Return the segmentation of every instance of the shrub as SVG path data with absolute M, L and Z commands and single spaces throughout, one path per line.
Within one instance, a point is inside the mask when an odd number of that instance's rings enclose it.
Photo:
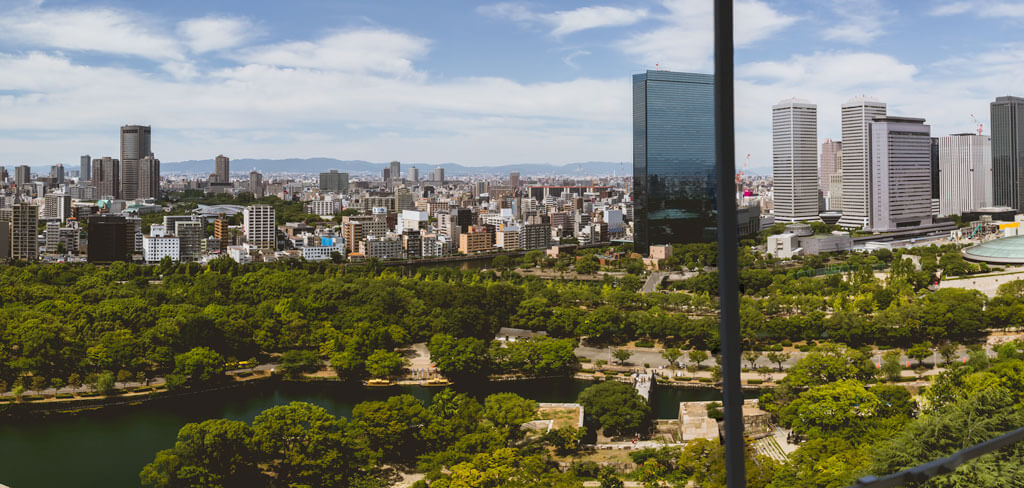
M 70 399 L 74 397 L 74 395 L 70 393 L 60 393 L 55 396 L 55 398 L 60 399 Z
M 788 340 L 782 340 L 780 344 L 784 347 L 791 347 L 792 345 L 792 341 Z
M 637 347 L 650 348 L 654 347 L 654 342 L 649 339 L 643 339 L 636 341 L 635 346 Z
M 700 377 L 699 379 L 698 377 L 698 381 L 702 383 L 712 383 L 713 381 L 713 379 L 704 377 Z
M 587 363 L 591 362 L 591 359 L 588 357 L 581 356 L 577 356 L 578 361 L 582 363 Z
M 747 379 L 747 384 L 754 385 L 758 385 L 763 384 L 763 380 L 759 379 L 749 379 L 748 381 Z

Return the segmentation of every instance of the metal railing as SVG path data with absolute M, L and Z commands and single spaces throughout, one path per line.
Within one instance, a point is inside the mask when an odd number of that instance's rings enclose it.
M 1003 435 L 961 450 L 947 457 L 939 459 L 902 471 L 881 477 L 867 476 L 860 478 L 851 488 L 885 488 L 902 486 L 909 482 L 918 483 L 926 481 L 936 476 L 950 473 L 962 464 L 979 457 L 1024 440 L 1024 427 Z

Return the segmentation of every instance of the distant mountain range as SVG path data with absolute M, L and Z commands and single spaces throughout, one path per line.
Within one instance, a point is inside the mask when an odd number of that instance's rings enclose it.
M 405 176 L 409 168 L 414 166 L 418 169 L 421 178 L 428 178 L 431 171 L 438 165 L 445 170 L 445 176 L 469 176 L 506 175 L 517 170 L 523 176 L 572 176 L 595 177 L 631 174 L 632 164 L 628 162 L 621 163 L 605 162 L 583 162 L 564 165 L 540 164 L 512 164 L 493 166 L 468 166 L 452 163 L 424 163 L 402 162 L 402 171 Z M 356 175 L 380 175 L 382 170 L 388 167 L 388 163 L 376 163 L 359 160 L 350 160 L 344 161 L 331 158 L 310 158 L 308 159 L 235 159 L 231 161 L 232 173 L 242 173 L 255 169 L 265 174 L 282 173 L 307 173 L 311 174 L 335 170 Z M 161 174 L 184 174 L 207 175 L 214 171 L 214 159 L 161 163 Z

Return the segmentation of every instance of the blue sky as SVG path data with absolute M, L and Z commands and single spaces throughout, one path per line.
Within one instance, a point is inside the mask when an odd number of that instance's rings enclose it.
M 79 154 L 118 156 L 117 127 L 130 122 L 154 126 L 153 150 L 162 161 L 210 158 L 221 153 L 234 157 L 312 157 L 480 165 L 523 162 L 631 161 L 630 75 L 654 66 L 683 71 L 711 72 L 711 0 L 679 0 L 604 2 L 325 1 L 103 2 L 0 0 L 0 161 L 0 165 L 75 163 Z M 770 167 L 770 106 L 782 99 L 796 96 L 819 104 L 819 138 L 839 138 L 839 105 L 862 93 L 888 102 L 890 114 L 925 117 L 938 135 L 972 130 L 971 113 L 988 128 L 988 102 L 998 95 L 1024 94 L 1024 2 L 999 1 L 749 0 L 737 2 L 737 154 L 751 154 L 752 168 Z

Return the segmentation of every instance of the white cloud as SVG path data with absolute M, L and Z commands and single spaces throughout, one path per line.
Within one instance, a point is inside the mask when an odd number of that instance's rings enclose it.
M 426 41 L 390 31 L 360 32 L 337 34 L 306 43 L 286 43 L 245 50 L 243 64 L 195 75 L 196 67 L 188 63 L 165 63 L 164 70 L 177 76 L 169 77 L 125 67 L 85 66 L 66 56 L 52 53 L 0 54 L 0 78 L 11 93 L 0 96 L 0 131 L 45 129 L 50 138 L 10 138 L 5 145 L 5 158 L 40 164 L 71 160 L 79 153 L 116 154 L 116 127 L 127 120 L 154 125 L 154 151 L 165 161 L 205 158 L 220 152 L 238 157 L 282 157 L 331 156 L 347 159 L 401 159 L 470 162 L 499 153 L 503 161 L 533 161 L 624 160 L 629 158 L 630 87 L 627 79 L 606 80 L 580 79 L 555 83 L 523 83 L 492 77 L 431 80 L 411 63 L 427 53 Z M 87 144 L 64 135 L 84 128 L 105 127 Z M 383 54 L 403 60 L 391 65 L 376 62 Z
M 568 66 L 574 69 L 578 69 L 581 67 L 574 60 L 578 57 L 591 55 L 591 51 L 581 50 L 576 50 L 563 57 L 563 62 Z
M 970 13 L 983 18 L 1017 18 L 1024 17 L 1024 2 L 1006 2 L 977 0 L 973 2 L 959 1 L 940 5 L 932 9 L 929 13 L 934 16 L 941 16 L 956 15 Z
M 983 17 L 1013 17 L 1015 18 L 1024 17 L 1024 3 L 1019 2 L 1015 3 L 1003 2 L 989 2 L 981 5 L 978 11 L 979 15 Z
M 658 64 L 672 70 L 708 71 L 711 66 L 714 39 L 713 22 L 713 3 L 705 0 L 664 0 L 663 5 L 668 12 L 659 17 L 663 25 L 655 30 L 635 35 L 617 43 L 618 48 L 624 52 L 651 66 Z M 783 14 L 759 0 L 737 1 L 734 13 L 734 40 L 736 47 L 742 48 L 773 36 L 796 22 L 797 17 Z
M 833 9 L 839 18 L 837 24 L 824 30 L 821 35 L 826 39 L 861 45 L 869 44 L 879 37 L 885 34 L 883 19 L 889 19 L 899 14 L 895 11 L 887 9 L 877 0 L 832 0 Z
M 193 52 L 200 53 L 231 48 L 244 44 L 253 34 L 254 27 L 247 19 L 226 17 L 209 16 L 184 21 L 178 24 L 178 32 Z
M 141 15 L 108 8 L 66 9 L 42 8 L 39 2 L 11 9 L 0 16 L 0 32 L 4 38 L 36 48 L 45 47 L 75 51 L 86 51 L 135 56 L 159 60 L 170 59 L 181 60 L 183 56 L 179 43 L 173 38 L 149 27 L 160 24 Z
M 573 10 L 555 12 L 544 16 L 554 27 L 551 34 L 557 37 L 589 29 L 602 27 L 631 25 L 645 18 L 648 14 L 645 9 L 628 9 L 604 6 L 584 7 Z
M 551 29 L 550 34 L 557 37 L 595 28 L 632 25 L 646 18 L 648 14 L 647 9 L 631 9 L 607 6 L 591 6 L 548 13 L 539 13 L 532 11 L 521 4 L 508 2 L 484 6 L 477 9 L 483 14 L 529 24 L 538 23 L 545 25 Z
M 285 67 L 324 69 L 363 73 L 370 72 L 403 75 L 414 75 L 413 60 L 426 54 L 430 43 L 426 39 L 384 29 L 364 29 L 336 33 L 316 41 L 301 41 L 246 48 L 234 56 L 246 63 Z
M 955 2 L 947 4 L 939 5 L 932 9 L 928 14 L 935 16 L 957 15 L 970 11 L 972 7 L 972 3 L 968 2 Z

